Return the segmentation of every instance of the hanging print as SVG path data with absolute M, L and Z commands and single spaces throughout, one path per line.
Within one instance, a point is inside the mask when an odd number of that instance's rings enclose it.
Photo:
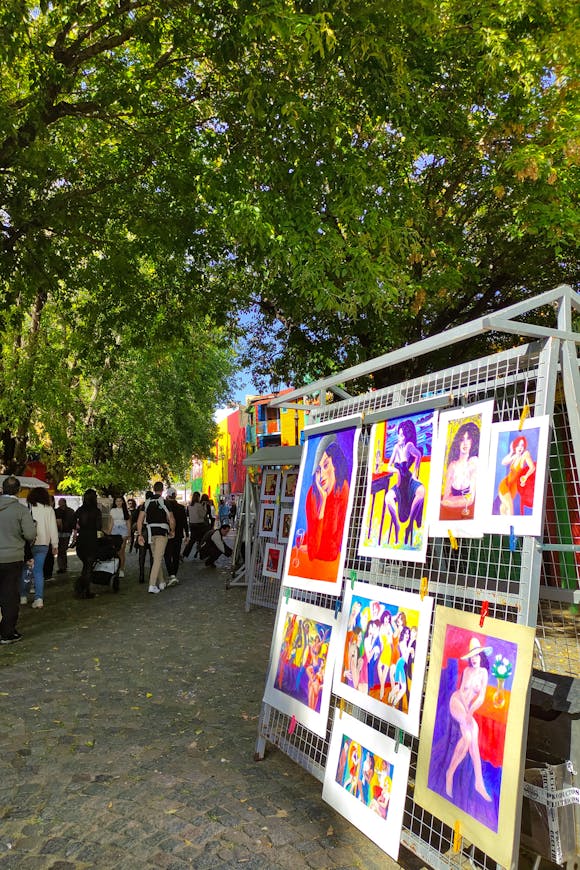
M 284 552 L 284 547 L 278 544 L 266 543 L 264 552 L 263 575 L 272 578 L 279 579 L 281 576 Z
M 447 536 L 450 530 L 457 537 L 481 537 L 483 533 L 482 522 L 486 507 L 482 490 L 488 473 L 489 442 L 493 410 L 493 400 L 440 413 L 438 431 L 433 454 L 433 463 L 431 477 L 431 498 L 429 504 L 429 536 Z
M 505 422 L 493 424 L 491 428 L 491 439 L 489 473 L 486 478 L 485 502 L 487 506 L 484 531 L 509 535 L 512 528 L 516 535 L 542 536 L 543 529 L 544 487 L 546 470 L 549 429 L 549 416 L 527 419 L 520 429 L 519 422 Z
M 281 499 L 287 501 L 293 500 L 295 496 L 298 477 L 298 470 L 288 470 L 284 472 L 282 483 Z
M 323 798 L 389 855 L 396 860 L 398 856 L 408 779 L 410 759 L 410 749 L 402 744 L 396 745 L 395 741 L 335 708 L 322 794 Z
M 271 501 L 277 498 L 279 494 L 281 476 L 279 471 L 272 471 L 264 470 L 262 479 L 261 492 L 261 500 L 267 500 Z
M 346 546 L 357 465 L 361 417 L 352 417 L 344 419 L 344 427 L 331 429 L 329 424 L 305 429 L 306 439 L 302 455 L 284 576 L 286 585 L 336 595 L 342 581 L 342 571 L 346 555 Z
M 415 797 L 416 802 L 452 827 L 459 821 L 462 835 L 506 868 L 512 866 L 516 811 L 522 779 L 524 740 L 523 730 L 533 653 L 534 632 L 532 628 L 487 617 L 482 629 L 479 616 L 437 606 L 419 745 Z
M 270 502 L 265 502 L 261 504 L 258 531 L 259 536 L 266 537 L 276 538 L 278 531 L 278 505 Z
M 339 655 L 334 675 L 334 692 L 352 703 L 416 736 L 419 730 L 419 719 L 433 599 L 384 587 L 357 582 L 346 587 L 339 632 Z
M 282 543 L 287 543 L 289 538 L 290 530 L 292 519 L 292 508 L 290 507 L 281 506 L 280 511 L 279 526 L 278 541 Z
M 280 602 L 272 643 L 271 661 L 264 696 L 265 702 L 291 716 L 310 730 L 321 736 L 326 735 L 336 643 L 336 624 L 333 613 L 326 609 L 291 599 Z
M 430 411 L 397 417 L 373 425 L 371 429 L 365 505 L 359 545 L 359 555 L 425 562 L 427 541 L 426 525 L 432 446 L 438 411 Z

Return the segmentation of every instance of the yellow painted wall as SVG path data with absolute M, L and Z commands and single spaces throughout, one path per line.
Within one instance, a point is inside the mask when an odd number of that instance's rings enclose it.
M 280 408 L 280 421 L 281 443 L 284 446 L 293 446 L 300 442 L 300 433 L 304 427 L 305 423 L 305 415 L 303 411 L 298 411 L 291 409 L 286 409 Z M 298 440 L 296 437 L 296 421 L 298 425 Z

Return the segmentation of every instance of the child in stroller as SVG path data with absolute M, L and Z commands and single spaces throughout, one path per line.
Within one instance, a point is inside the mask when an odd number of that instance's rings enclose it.
M 119 552 L 123 542 L 122 536 L 118 535 L 104 535 L 97 539 L 96 559 L 92 567 L 92 574 L 91 581 L 96 584 L 101 585 L 108 585 L 115 593 L 119 591 L 119 571 L 120 567 Z

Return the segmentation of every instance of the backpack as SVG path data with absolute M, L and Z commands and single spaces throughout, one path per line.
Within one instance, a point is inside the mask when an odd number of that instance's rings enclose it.
M 145 522 L 149 528 L 154 527 L 158 527 L 169 528 L 169 511 L 162 498 L 152 498 L 147 501 L 145 505 Z

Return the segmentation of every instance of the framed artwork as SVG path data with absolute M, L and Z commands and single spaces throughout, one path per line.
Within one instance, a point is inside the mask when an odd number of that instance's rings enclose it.
M 359 555 L 424 562 L 426 557 L 427 539 L 427 505 L 433 440 L 438 412 L 432 410 L 393 418 L 375 424 L 371 427 L 365 504 L 359 544 Z
M 488 463 L 490 435 L 493 411 L 493 400 L 440 413 L 436 440 L 434 445 L 430 487 L 431 495 L 429 503 L 429 536 L 448 536 L 449 530 L 457 537 L 481 537 L 483 533 L 483 520 L 486 508 L 483 492 L 485 479 L 489 472 Z
M 523 779 L 524 725 L 533 655 L 534 633 L 533 628 L 486 617 L 482 629 L 479 616 L 439 606 L 436 611 L 419 744 L 415 794 L 415 801 L 452 828 L 459 820 L 462 835 L 504 867 L 512 867 L 518 802 Z
M 304 429 L 306 437 L 299 473 L 283 581 L 286 585 L 322 593 L 337 594 L 341 586 L 348 531 L 354 493 L 354 484 L 358 462 L 358 445 L 360 434 L 361 416 L 344 418 L 339 429 L 335 420 L 331 426 L 309 427 Z
M 280 510 L 279 527 L 278 540 L 282 543 L 287 543 L 289 539 L 293 508 L 281 506 Z
M 487 508 L 484 530 L 501 534 L 510 534 L 511 526 L 517 535 L 541 536 L 543 532 L 544 504 L 544 489 L 547 459 L 550 421 L 547 415 L 526 420 L 520 430 L 518 422 L 504 422 L 493 424 L 491 428 L 490 463 L 486 478 L 485 501 Z
M 335 659 L 337 627 L 332 611 L 289 598 L 286 602 L 281 598 L 273 635 L 271 656 L 264 697 L 264 701 L 284 713 L 295 716 L 298 722 L 320 736 L 326 737 L 332 682 L 332 671 Z
M 279 579 L 282 572 L 284 552 L 284 547 L 278 544 L 266 543 L 264 552 L 263 575 L 269 577 Z
M 278 505 L 266 502 L 261 504 L 258 531 L 259 536 L 276 538 L 278 527 Z
M 431 597 L 407 593 L 394 589 L 357 582 L 346 587 L 339 629 L 339 652 L 334 674 L 334 693 L 417 737 L 419 732 L 419 720 L 433 601 Z
M 265 470 L 262 477 L 261 492 L 261 500 L 275 500 L 279 497 L 281 475 L 279 471 L 273 471 Z
M 295 499 L 298 477 L 298 469 L 294 470 L 288 470 L 284 472 L 282 482 L 281 499 L 286 501 Z
M 398 856 L 408 779 L 410 759 L 410 749 L 401 744 L 396 748 L 395 741 L 335 708 L 322 793 L 323 798 L 382 849 L 396 860 Z

